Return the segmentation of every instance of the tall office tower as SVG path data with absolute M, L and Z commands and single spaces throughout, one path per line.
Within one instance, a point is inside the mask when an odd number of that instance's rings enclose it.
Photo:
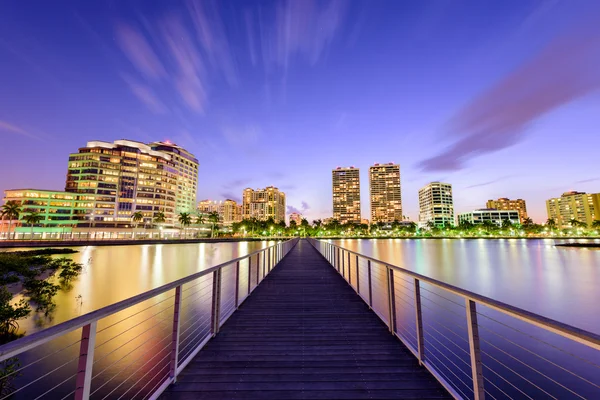
M 400 176 L 400 166 L 392 163 L 386 164 L 376 164 L 370 167 L 369 172 L 370 201 L 371 211 L 371 219 L 372 223 L 402 221 L 402 206 Z
M 178 172 L 173 163 L 169 153 L 154 150 L 149 146 L 139 142 L 127 140 L 118 140 L 113 143 L 101 141 L 90 141 L 76 153 L 70 154 L 65 191 L 89 195 L 75 205 L 73 219 L 81 221 L 89 221 L 91 226 L 123 226 L 131 224 L 133 214 L 139 211 L 143 213 L 145 223 L 150 223 L 159 212 L 163 213 L 167 223 L 174 223 L 176 218 L 175 209 L 178 186 Z M 86 207 L 80 208 L 84 202 Z
M 426 228 L 429 221 L 433 222 L 437 226 L 454 225 L 454 211 L 452 189 L 451 184 L 436 182 L 432 182 L 419 190 L 419 228 Z
M 512 200 L 507 198 L 500 198 L 496 200 L 488 200 L 485 206 L 489 209 L 504 210 L 517 210 L 519 213 L 519 217 L 521 224 L 528 218 L 527 213 L 526 204 L 525 200 L 521 199 Z
M 192 213 L 196 210 L 195 206 L 198 180 L 198 161 L 194 155 L 183 148 L 166 140 L 165 142 L 153 142 L 148 145 L 154 150 L 169 154 L 172 162 L 177 173 L 177 181 L 176 202 L 175 213 L 178 214 L 183 212 Z
M 354 167 L 348 167 L 346 168 L 338 167 L 332 171 L 333 212 L 333 218 L 343 224 L 348 223 L 361 223 L 360 193 L 360 182 L 359 169 Z
M 591 194 L 587 194 L 583 192 L 570 191 L 562 194 L 561 198 L 553 198 L 546 201 L 548 218 L 554 220 L 559 228 L 571 227 L 571 220 L 575 220 L 584 223 L 590 228 L 594 221 L 600 220 L 600 193 Z
M 281 192 L 276 187 L 270 186 L 263 189 L 259 189 L 255 190 L 248 188 L 244 190 L 243 195 L 242 210 L 243 208 L 243 219 L 255 218 L 259 220 L 266 220 L 270 218 L 273 218 L 275 222 L 285 221 L 286 207 L 285 193 Z

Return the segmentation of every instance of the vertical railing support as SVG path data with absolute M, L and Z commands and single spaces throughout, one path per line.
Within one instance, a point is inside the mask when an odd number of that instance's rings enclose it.
M 368 260 L 367 267 L 368 271 L 368 279 L 369 299 L 369 305 L 371 309 L 372 307 L 372 283 L 371 264 L 371 260 Z
M 388 266 L 386 266 L 387 272 L 386 270 L 388 285 L 388 292 L 389 314 L 389 328 L 392 333 L 395 333 L 395 326 L 396 322 L 395 319 L 396 315 L 395 306 L 395 300 L 394 277 L 394 271 Z
M 419 279 L 414 278 L 414 293 L 416 325 L 417 341 L 418 356 L 419 360 L 419 364 L 422 365 L 425 356 L 424 353 L 424 335 L 423 328 L 422 311 L 421 302 L 420 287 L 420 283 Z
M 342 250 L 341 255 L 341 263 L 342 275 L 345 279 L 345 255 L 344 250 Z
M 265 278 L 267 274 L 266 263 L 266 258 L 264 252 L 262 252 L 262 269 L 263 279 Z
M 338 246 L 337 251 L 337 258 L 336 265 L 338 273 L 341 273 L 340 266 L 340 258 L 341 250 Z
M 359 269 L 359 257 L 360 256 L 356 255 L 356 290 L 360 295 L 360 286 Z
M 347 262 L 348 268 L 348 282 L 351 286 L 352 285 L 351 274 L 351 254 L 352 253 L 348 252 Z
M 97 320 L 87 325 L 83 326 L 80 345 L 80 351 L 77 372 L 75 398 L 77 400 L 87 400 L 90 394 L 92 373 L 97 325 Z
M 483 376 L 481 356 L 477 317 L 476 304 L 474 301 L 467 298 L 466 301 L 466 311 L 468 332 L 470 352 L 473 385 L 474 399 L 477 400 L 483 400 L 485 396 L 484 387 L 484 380 Z
M 169 376 L 172 380 L 173 383 L 176 382 L 177 374 L 178 359 L 179 347 L 180 325 L 181 299 L 181 293 L 182 285 L 176 287 L 175 293 L 174 308 L 172 332 L 171 349 L 170 366 Z
M 211 327 L 211 332 L 214 336 L 219 332 L 220 324 L 221 288 L 221 273 L 222 269 L 220 268 L 213 272 L 212 299 Z
M 260 253 L 257 254 L 256 265 L 256 283 L 257 287 L 260 281 L 260 257 L 259 259 Z
M 270 247 L 267 252 L 268 256 L 268 268 L 269 272 L 270 272 L 272 268 L 271 263 L 272 256 L 271 258 L 272 249 Z
M 252 262 L 251 261 L 251 257 L 248 257 L 248 275 L 247 273 L 248 281 L 247 286 L 248 292 L 248 296 L 250 295 L 251 291 L 251 266 Z
M 235 308 L 236 310 L 239 306 L 239 282 L 240 262 L 238 261 L 236 262 L 235 271 L 235 289 L 234 300 Z

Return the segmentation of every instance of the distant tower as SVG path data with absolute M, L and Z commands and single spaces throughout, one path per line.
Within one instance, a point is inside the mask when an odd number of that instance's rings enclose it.
M 360 184 L 359 169 L 354 167 L 349 167 L 345 168 L 339 167 L 332 171 L 333 210 L 333 218 L 337 220 L 341 223 L 361 223 L 360 191 Z
M 454 211 L 452 189 L 450 184 L 438 182 L 432 182 L 419 190 L 419 228 L 425 228 L 430 220 L 437 226 L 454 225 Z
M 400 166 L 392 163 L 386 164 L 376 164 L 370 167 L 369 172 L 370 199 L 371 211 L 371 223 L 403 221 L 400 176 Z

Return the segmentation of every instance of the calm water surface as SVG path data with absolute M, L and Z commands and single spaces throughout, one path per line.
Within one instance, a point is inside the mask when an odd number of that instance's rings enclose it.
M 600 253 L 600 249 L 554 247 L 555 240 L 495 239 L 465 239 L 461 240 L 441 239 L 414 240 L 406 239 L 389 239 L 385 240 L 339 240 L 334 242 L 343 247 L 456 286 L 575 326 L 596 333 L 600 333 Z

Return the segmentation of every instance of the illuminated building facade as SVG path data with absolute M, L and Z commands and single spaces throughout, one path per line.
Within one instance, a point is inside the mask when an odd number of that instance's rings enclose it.
M 546 201 L 548 218 L 554 220 L 557 227 L 562 228 L 571 227 L 571 221 L 575 220 L 586 224 L 589 228 L 595 220 L 600 220 L 600 193 L 590 194 L 583 192 L 570 191 L 562 194 L 561 198 L 553 198 Z
M 499 226 L 502 226 L 502 222 L 509 220 L 513 225 L 520 221 L 519 210 L 509 210 L 487 209 L 480 209 L 470 212 L 458 214 L 458 222 L 468 222 L 475 225 L 482 224 L 487 221 L 494 223 Z
M 333 218 L 343 224 L 348 223 L 361 223 L 360 185 L 360 178 L 359 169 L 354 167 L 345 167 L 347 168 L 338 167 L 332 171 L 333 213 Z
M 485 206 L 489 209 L 504 210 L 517 210 L 519 213 L 519 218 L 521 224 L 528 218 L 526 204 L 525 200 L 521 199 L 512 200 L 507 198 L 500 198 L 496 200 L 488 200 Z
M 370 203 L 371 213 L 371 221 L 374 223 L 383 222 L 390 223 L 396 221 L 402 221 L 403 217 L 402 212 L 402 206 L 400 176 L 400 166 L 392 163 L 386 164 L 376 164 L 370 167 L 369 172 Z
M 299 213 L 294 212 L 289 215 L 289 220 L 290 224 L 293 220 L 295 222 L 296 226 L 300 226 L 303 216 Z
M 454 225 L 454 209 L 453 202 L 452 185 L 445 183 L 437 182 L 433 182 L 428 184 L 419 190 L 419 221 L 418 226 L 425 229 L 430 221 L 437 226 Z
M 265 220 L 272 218 L 277 223 L 282 221 L 285 222 L 286 208 L 286 200 L 285 193 L 280 191 L 276 187 L 270 186 L 263 189 L 254 190 L 250 188 L 245 189 L 243 193 L 242 209 L 243 219 L 248 219 L 255 218 L 259 220 Z

